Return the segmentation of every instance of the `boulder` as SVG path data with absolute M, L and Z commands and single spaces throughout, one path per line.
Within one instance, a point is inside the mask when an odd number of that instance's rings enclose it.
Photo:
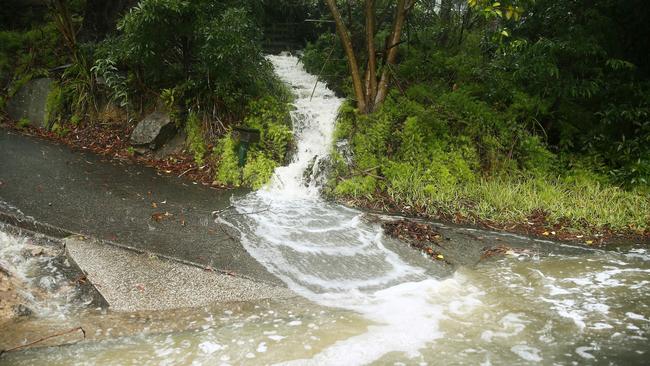
M 154 150 L 160 147 L 172 137 L 173 137 L 176 131 L 176 127 L 168 114 L 156 111 L 147 116 L 137 124 L 136 128 L 133 131 L 130 138 L 131 143 L 136 146 L 147 146 Z
M 166 143 L 155 153 L 154 157 L 157 159 L 163 159 L 171 155 L 177 154 L 183 151 L 186 147 L 186 142 L 187 136 L 185 132 L 181 130 L 172 138 Z
M 28 120 L 32 126 L 47 128 L 46 111 L 47 97 L 52 87 L 53 80 L 49 78 L 38 78 L 30 81 L 23 85 L 13 97 L 9 101 L 6 109 L 7 113 L 12 120 L 17 121 L 24 118 Z

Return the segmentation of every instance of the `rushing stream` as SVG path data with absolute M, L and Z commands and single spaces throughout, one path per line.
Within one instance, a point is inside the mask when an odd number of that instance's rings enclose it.
M 439 264 L 428 262 L 408 249 L 409 254 L 383 235 L 380 226 L 363 220 L 363 213 L 327 202 L 319 197 L 317 178 L 304 182 L 305 170 L 327 157 L 331 145 L 336 113 L 342 101 L 321 83 L 312 91 L 317 78 L 305 72 L 295 56 L 269 56 L 281 78 L 295 91 L 294 130 L 298 146 L 292 164 L 277 169 L 271 183 L 262 190 L 234 199 L 235 215 L 224 215 L 216 220 L 237 230 L 248 252 L 304 299 L 240 304 L 222 304 L 203 309 L 156 314 L 113 315 L 102 312 L 83 315 L 95 335 L 112 331 L 122 336 L 49 349 L 35 349 L 3 356 L 9 364 L 138 364 L 305 364 L 324 365 L 393 364 L 451 365 L 464 364 L 648 364 L 650 321 L 650 251 L 634 245 L 615 251 L 576 248 L 545 243 L 549 250 L 533 255 L 499 257 L 470 268 L 462 267 L 450 276 L 440 276 Z M 75 321 L 74 315 L 66 314 L 66 319 Z M 10 245 L 6 236 L 0 244 Z

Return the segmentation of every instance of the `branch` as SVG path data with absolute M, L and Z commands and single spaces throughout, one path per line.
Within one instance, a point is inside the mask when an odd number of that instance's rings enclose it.
M 85 330 L 81 327 L 76 327 L 63 332 L 43 337 L 32 342 L 22 345 L 14 347 L 10 349 L 0 351 L 0 355 L 5 354 L 3 353 L 15 351 L 32 346 L 52 338 L 64 335 L 78 331 L 81 331 L 83 335 L 83 339 L 87 338 Z

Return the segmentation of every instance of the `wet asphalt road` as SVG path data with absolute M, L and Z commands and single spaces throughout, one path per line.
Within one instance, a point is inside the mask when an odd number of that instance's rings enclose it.
M 244 191 L 221 191 L 194 184 L 181 178 L 160 175 L 152 169 L 124 162 L 110 161 L 92 154 L 69 150 L 66 146 L 21 135 L 0 128 L 0 211 L 31 217 L 35 220 L 65 229 L 159 254 L 230 272 L 263 282 L 282 285 L 281 281 L 272 275 L 249 254 L 228 229 L 214 222 L 211 211 L 228 209 L 232 194 L 244 194 Z

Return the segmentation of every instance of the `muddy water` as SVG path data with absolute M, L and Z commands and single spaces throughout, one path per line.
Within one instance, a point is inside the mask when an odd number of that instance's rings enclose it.
M 385 237 L 378 225 L 362 220 L 363 213 L 323 201 L 319 196 L 318 179 L 304 181 L 305 171 L 325 160 L 331 145 L 336 111 L 342 101 L 321 84 L 312 92 L 316 78 L 304 71 L 294 56 L 272 56 L 276 71 L 293 89 L 297 97 L 293 117 L 297 143 L 294 162 L 277 170 L 268 187 L 232 201 L 236 212 L 216 219 L 237 231 L 248 253 L 302 297 L 282 302 L 239 303 L 161 313 L 119 314 L 92 310 L 67 312 L 57 318 L 47 312 L 5 328 L 19 343 L 48 331 L 82 325 L 87 331 L 87 340 L 65 339 L 66 346 L 33 349 L 6 354 L 2 360 L 8 364 L 171 364 L 311 364 L 318 365 L 405 364 L 451 365 L 456 364 L 647 364 L 650 324 L 650 253 L 643 247 L 633 245 L 617 251 L 603 251 L 544 243 L 544 250 L 496 258 L 450 272 L 449 268 L 428 262 Z
M 573 256 L 565 253 L 499 258 L 472 268 L 462 268 L 448 279 L 405 283 L 380 291 L 378 298 L 394 297 L 402 305 L 385 308 L 389 322 L 396 317 L 405 321 L 386 323 L 379 317 L 370 320 L 366 311 L 345 310 L 346 304 L 325 306 L 309 301 L 242 303 L 224 304 L 208 308 L 179 310 L 171 312 L 122 314 L 89 309 L 56 312 L 57 307 L 43 307 L 33 318 L 2 325 L 3 341 L 8 342 L 7 335 L 12 334 L 16 344 L 80 325 L 88 332 L 84 342 L 78 334 L 59 340 L 64 346 L 36 348 L 2 355 L 2 364 L 17 365 L 49 364 L 54 365 L 85 364 L 137 365 L 180 364 L 269 364 L 290 362 L 300 364 L 355 364 L 367 362 L 377 364 L 527 364 L 537 362 L 544 364 L 646 364 L 650 329 L 650 253 L 645 249 L 633 248 L 620 252 L 595 251 Z M 413 316 L 424 319 L 421 324 L 408 323 Z

